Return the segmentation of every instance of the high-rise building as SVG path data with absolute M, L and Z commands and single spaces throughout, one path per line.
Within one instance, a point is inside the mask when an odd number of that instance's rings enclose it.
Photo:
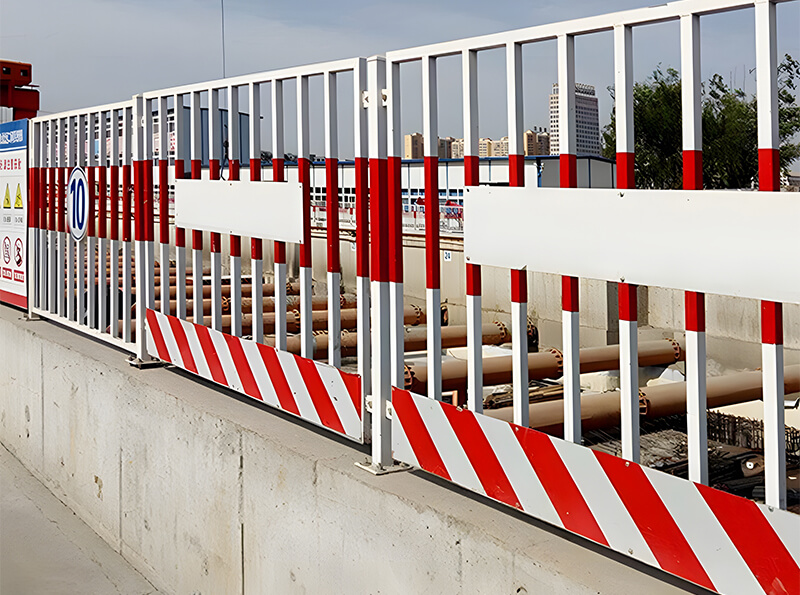
M 576 132 L 576 146 L 575 150 L 577 154 L 586 154 L 599 155 L 601 151 L 600 139 L 598 101 L 595 92 L 594 86 L 580 83 L 576 83 L 575 88 L 576 116 L 575 120 Z M 560 154 L 558 113 L 559 105 L 558 84 L 554 83 L 549 103 L 550 119 L 550 154 Z
M 533 130 L 527 130 L 524 134 L 524 155 L 550 155 L 550 135 L 542 128 L 536 128 Z
M 462 159 L 464 156 L 464 138 L 457 138 L 452 141 L 451 147 L 451 158 L 456 159 Z
M 422 159 L 424 156 L 424 136 L 420 133 L 414 133 L 404 135 L 404 142 L 405 146 L 404 151 L 404 159 Z
M 448 136 L 448 137 L 438 139 L 438 157 L 442 159 L 448 159 L 452 158 L 452 147 L 453 143 L 456 139 L 452 137 Z
M 478 156 L 482 158 L 492 156 L 492 146 L 493 142 L 491 138 L 486 137 L 479 139 L 478 148 Z
M 508 156 L 509 152 L 509 145 L 508 136 L 505 136 L 500 139 L 496 141 L 491 141 L 491 156 L 496 157 L 504 157 Z

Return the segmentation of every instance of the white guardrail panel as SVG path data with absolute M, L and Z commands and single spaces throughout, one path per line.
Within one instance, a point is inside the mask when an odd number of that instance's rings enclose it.
M 721 191 L 513 188 L 483 186 L 468 188 L 465 193 L 465 259 L 471 263 L 581 277 L 789 303 L 800 303 L 800 269 L 795 262 L 800 246 L 797 224 L 800 219 L 800 202 L 793 194 Z

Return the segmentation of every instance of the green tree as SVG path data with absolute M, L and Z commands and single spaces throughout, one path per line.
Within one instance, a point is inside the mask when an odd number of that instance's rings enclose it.
M 758 161 L 757 106 L 755 98 L 749 98 L 740 90 L 730 89 L 719 75 L 714 75 L 704 86 L 702 114 L 703 126 L 703 174 L 705 188 L 743 188 L 757 182 Z M 680 188 L 682 184 L 681 93 L 680 76 L 676 70 L 668 68 L 665 74 L 659 66 L 647 80 L 634 84 L 634 148 L 636 155 L 636 186 L 642 188 Z M 791 163 L 800 156 L 800 143 L 790 142 L 800 131 L 800 110 L 795 99 L 796 79 L 800 78 L 800 64 L 787 54 L 780 65 L 778 74 L 779 106 L 780 162 L 782 171 L 786 173 Z M 603 131 L 603 155 L 614 159 L 616 142 L 615 114 L 612 109 L 611 122 Z M 613 97 L 613 88 L 608 88 Z

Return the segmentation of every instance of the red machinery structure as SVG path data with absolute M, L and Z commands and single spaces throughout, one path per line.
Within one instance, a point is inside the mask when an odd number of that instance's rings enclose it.
M 32 66 L 28 63 L 0 60 L 0 106 L 13 109 L 13 119 L 17 120 L 36 117 L 39 107 L 39 90 L 30 88 L 32 79 Z

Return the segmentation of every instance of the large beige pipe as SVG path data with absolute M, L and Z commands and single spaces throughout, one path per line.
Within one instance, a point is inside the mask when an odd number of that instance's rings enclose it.
M 707 407 L 711 408 L 762 399 L 762 372 L 754 371 L 707 379 Z M 686 412 L 686 385 L 683 381 L 639 389 L 640 411 L 645 418 L 656 418 Z M 583 394 L 581 398 L 581 409 L 582 429 L 586 431 L 616 426 L 620 424 L 620 394 L 618 390 L 599 394 Z M 563 436 L 563 399 L 530 404 L 530 427 L 555 436 Z M 784 390 L 786 394 L 800 391 L 800 364 L 784 368 Z M 513 407 L 506 407 L 483 412 L 488 416 L 510 422 L 513 418 Z
M 404 330 L 404 352 L 419 351 L 426 349 L 427 331 L 424 327 L 411 327 Z M 509 341 L 510 335 L 505 326 L 500 323 L 483 324 L 483 344 L 499 344 Z M 443 348 L 466 346 L 466 326 L 442 327 L 442 338 Z M 357 333 L 343 331 L 341 337 L 341 355 L 347 357 L 357 355 Z M 323 331 L 314 332 L 315 349 L 313 357 L 324 359 L 327 355 L 328 333 Z M 287 337 L 287 351 L 300 355 L 300 336 Z M 265 337 L 265 344 L 274 345 L 274 337 Z
M 663 339 L 655 341 L 643 342 L 639 345 L 639 366 L 668 365 L 684 359 L 684 355 L 679 344 L 675 340 Z M 619 369 L 619 345 L 586 348 L 580 349 L 580 372 L 585 373 Z M 561 352 L 551 349 L 543 352 L 528 354 L 529 379 L 559 378 L 563 373 L 563 361 Z M 483 382 L 484 386 L 512 383 L 512 355 L 486 358 L 483 361 Z M 442 390 L 465 392 L 467 387 L 467 377 L 468 365 L 465 360 L 447 360 L 442 363 Z M 420 394 L 427 394 L 427 371 L 426 362 L 416 362 L 405 366 L 405 389 Z

